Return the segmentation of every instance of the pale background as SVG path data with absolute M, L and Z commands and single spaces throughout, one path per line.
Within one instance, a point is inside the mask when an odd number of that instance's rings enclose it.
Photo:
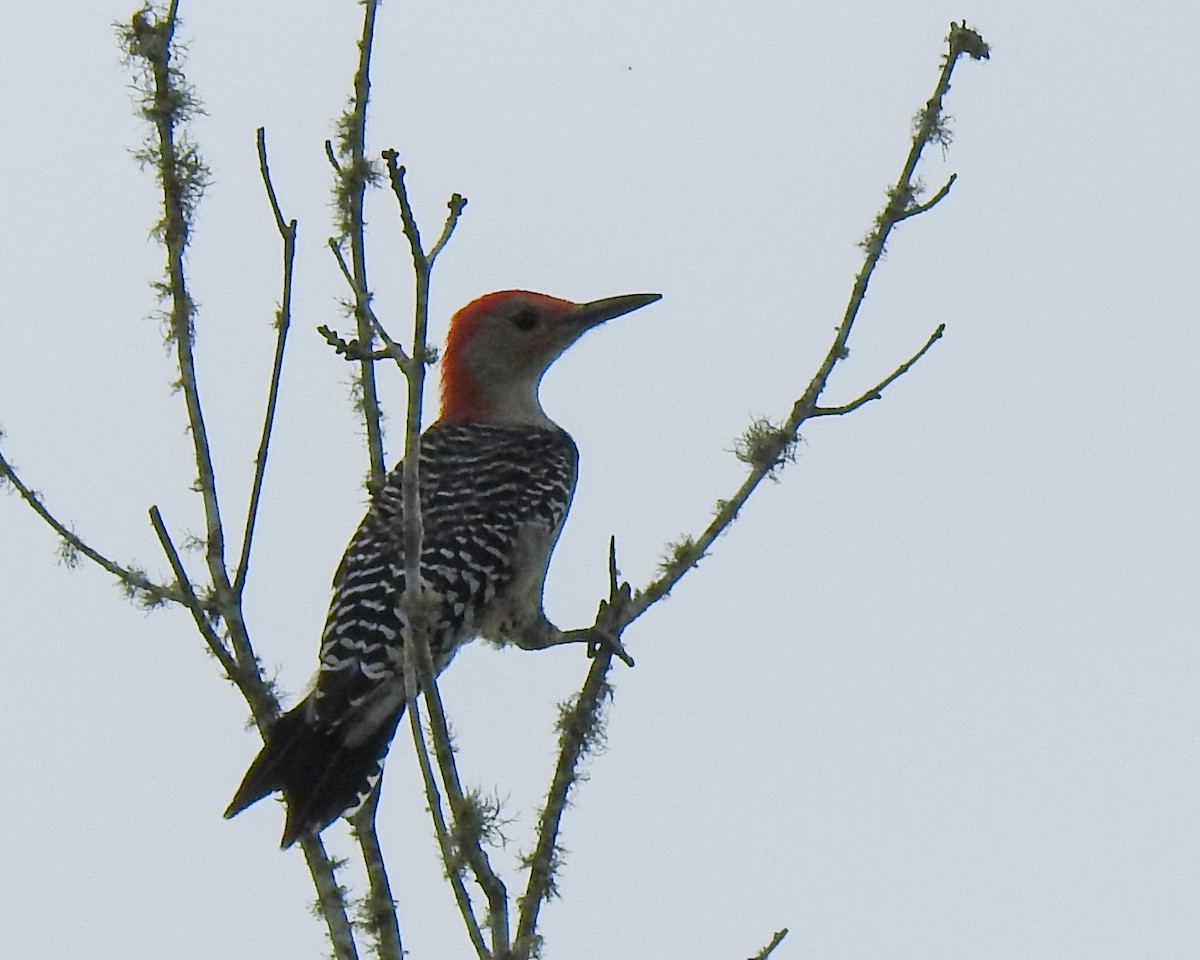
M 947 106 L 958 141 L 924 171 L 932 188 L 955 170 L 960 181 L 938 210 L 898 228 L 828 402 L 856 397 L 947 322 L 947 337 L 878 404 L 807 428 L 798 464 L 764 489 L 707 561 L 625 637 L 639 665 L 619 669 L 608 743 L 566 819 L 563 898 L 544 912 L 549 958 L 749 957 L 785 924 L 792 931 L 776 958 L 1180 958 L 1200 955 L 1196 435 L 1199 16 L 1191 6 L 1012 3 L 484 3 L 385 4 L 378 29 L 370 147 L 401 149 L 426 233 L 435 236 L 452 190 L 471 201 L 434 280 L 435 339 L 453 309 L 482 292 L 517 285 L 577 299 L 656 289 L 665 300 L 588 337 L 546 380 L 543 402 L 583 448 L 582 483 L 548 583 L 547 610 L 563 627 L 591 623 L 612 532 L 629 580 L 646 583 L 667 539 L 699 530 L 744 470 L 727 451 L 753 416 L 784 414 L 826 347 L 861 257 L 857 248 L 906 152 L 911 118 L 932 90 L 949 20 L 966 16 L 994 47 L 990 63 L 962 62 Z M 318 958 L 324 947 L 300 853 L 276 851 L 282 810 L 268 802 L 229 823 L 219 817 L 258 741 L 182 610 L 145 615 L 123 602 L 103 571 L 56 567 L 54 537 L 14 496 L 0 499 L 0 808 L 5 858 L 0 924 L 11 957 Z M 129 156 L 142 140 L 110 23 L 133 13 L 131 2 L 10 5 L 0 37 L 0 397 L 5 451 L 58 513 L 107 554 L 165 569 L 145 513 L 156 502 L 176 532 L 200 527 L 182 408 L 152 310 L 163 255 L 147 238 L 157 191 Z M 208 110 L 194 128 L 213 173 L 189 261 L 199 319 L 199 356 L 227 519 L 236 530 L 250 477 L 278 298 L 278 241 L 255 167 L 254 128 L 266 125 L 281 204 L 301 222 L 294 334 L 251 578 L 248 617 L 259 651 L 294 695 L 309 679 L 333 569 L 362 509 L 365 461 L 348 398 L 349 371 L 312 330 L 341 319 L 342 284 L 324 243 L 332 228 L 325 140 L 349 90 L 361 9 L 350 2 L 185 2 L 190 75 Z M 586 672 L 578 649 L 535 654 L 470 647 L 444 679 L 465 777 L 507 799 L 510 864 L 523 848 L 551 767 L 554 706 Z M 469 955 L 439 869 L 407 740 L 392 753 L 380 825 L 414 958 Z M 389 194 L 370 199 L 372 276 L 382 317 L 406 332 L 410 273 Z M 398 425 L 400 386 L 389 373 L 385 392 Z M 334 851 L 351 852 L 341 825 L 326 833 Z

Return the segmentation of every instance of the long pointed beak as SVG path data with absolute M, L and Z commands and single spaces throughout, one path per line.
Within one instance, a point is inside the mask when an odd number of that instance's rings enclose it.
M 661 299 L 662 294 L 652 293 L 643 293 L 617 296 L 579 304 L 573 314 L 572 319 L 586 329 L 641 308 Z

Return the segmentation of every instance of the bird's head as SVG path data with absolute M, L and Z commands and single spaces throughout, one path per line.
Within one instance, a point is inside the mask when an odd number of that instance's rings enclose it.
M 538 388 L 543 375 L 556 358 L 588 330 L 608 320 L 630 312 L 660 299 L 660 294 L 630 294 L 580 304 L 530 291 L 511 290 L 486 294 L 463 307 L 452 318 L 442 364 L 441 384 L 442 406 L 440 422 L 486 422 L 547 425 L 551 423 L 539 405 Z

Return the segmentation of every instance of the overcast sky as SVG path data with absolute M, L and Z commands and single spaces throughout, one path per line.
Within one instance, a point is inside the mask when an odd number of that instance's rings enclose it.
M 385 4 L 378 23 L 370 147 L 400 149 L 426 233 L 436 235 L 451 191 L 471 201 L 433 280 L 434 339 L 454 309 L 485 291 L 520 286 L 574 299 L 659 290 L 662 302 L 591 333 L 546 379 L 542 402 L 582 448 L 581 485 L 547 585 L 547 612 L 564 628 L 588 624 L 604 588 L 606 539 L 617 535 L 623 573 L 637 586 L 650 580 L 666 541 L 701 528 L 744 471 L 728 450 L 751 418 L 785 414 L 826 349 L 862 256 L 857 247 L 900 171 L 913 117 L 933 89 L 949 21 L 965 16 L 993 46 L 990 63 L 961 63 L 947 105 L 957 140 L 922 171 L 931 188 L 959 173 L 948 200 L 897 230 L 826 401 L 853 399 L 947 323 L 946 337 L 877 404 L 806 428 L 797 464 L 764 488 L 708 559 L 625 637 L 638 667 L 618 667 L 607 753 L 593 760 L 562 834 L 570 856 L 544 923 L 548 958 L 685 957 L 744 960 L 787 925 L 778 960 L 1184 958 L 1200 951 L 1198 543 L 1196 399 L 1200 20 L 1192 6 L 1005 3 L 490 3 Z M 283 811 L 265 802 L 230 823 L 219 816 L 260 741 L 181 610 L 145 614 L 125 603 L 103 570 L 56 566 L 54 537 L 15 496 L 0 497 L 0 811 L 8 871 L 0 923 L 14 957 L 319 958 L 324 946 L 300 852 L 276 850 Z M 183 413 L 148 283 L 160 277 L 155 185 L 130 156 L 142 139 L 111 25 L 132 3 L 11 4 L 0 39 L 0 409 L 4 450 L 55 511 L 102 551 L 166 575 L 145 510 L 156 503 L 177 535 L 201 529 Z M 273 340 L 270 321 L 279 292 L 278 240 L 258 177 L 253 131 L 265 125 L 281 205 L 301 222 L 294 326 L 246 609 L 258 650 L 294 697 L 312 673 L 332 573 L 363 508 L 365 459 L 348 393 L 349 371 L 313 330 L 343 322 L 323 143 L 349 91 L 361 8 L 347 0 L 183 2 L 190 77 L 207 109 L 193 131 L 213 172 L 189 259 L 204 393 L 225 510 L 235 529 L 244 510 Z M 465 778 L 506 799 L 510 888 L 552 767 L 554 709 L 587 671 L 579 649 L 534 653 L 470 647 L 443 678 Z M 413 957 L 462 957 L 470 951 L 443 883 L 408 740 L 390 756 L 380 828 Z M 371 270 L 379 312 L 397 333 L 407 330 L 412 281 L 390 194 L 370 196 Z M 389 459 L 400 449 L 401 385 L 388 373 Z M 353 852 L 340 823 L 325 834 L 334 852 Z

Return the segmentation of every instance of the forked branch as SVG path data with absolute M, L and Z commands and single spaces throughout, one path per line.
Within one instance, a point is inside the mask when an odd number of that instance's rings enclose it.
M 84 556 L 116 577 L 126 595 L 147 608 L 171 602 L 189 606 L 189 596 L 177 587 L 166 586 L 153 581 L 139 568 L 118 563 L 91 546 L 46 507 L 39 494 L 23 482 L 10 462 L 0 452 L 0 485 L 9 484 L 32 510 L 53 530 L 60 540 L 60 556 L 68 566 L 77 566 L 79 555 Z
M 776 426 L 765 420 L 754 424 L 738 444 L 737 455 L 751 466 L 747 476 L 729 499 L 719 501 L 712 521 L 700 534 L 671 545 L 660 576 L 636 593 L 627 612 L 626 626 L 669 593 L 678 581 L 705 556 L 715 541 L 733 521 L 759 484 L 793 458 L 801 426 L 813 417 L 847 414 L 882 396 L 883 390 L 911 369 L 942 336 L 945 325 L 939 325 L 920 350 L 879 383 L 850 403 L 828 407 L 818 407 L 818 400 L 826 388 L 833 370 L 848 356 L 848 343 L 871 280 L 895 225 L 929 210 L 947 195 L 954 177 L 926 204 L 916 203 L 915 172 L 923 151 L 930 143 L 948 144 L 951 138 L 943 112 L 943 103 L 955 65 L 964 53 L 974 59 L 986 59 L 990 51 L 980 35 L 963 24 L 952 23 L 947 40 L 948 48 L 935 89 L 915 121 L 912 143 L 896 185 L 889 190 L 888 198 L 870 233 L 861 244 L 866 255 L 829 349 L 786 419 Z
M 283 298 L 276 318 L 277 345 L 240 556 L 232 583 L 226 563 L 224 535 L 210 445 L 203 415 L 193 350 L 194 305 L 188 291 L 184 260 L 194 210 L 207 180 L 207 172 L 187 134 L 186 122 L 197 104 L 176 62 L 174 40 L 179 0 L 173 0 L 164 17 L 147 6 L 138 11 L 121 34 L 129 59 L 143 70 L 143 115 L 155 129 L 140 157 L 156 169 L 162 190 L 164 213 L 156 231 L 167 252 L 167 279 L 157 287 L 168 308 L 165 317 L 179 368 L 179 386 L 184 398 L 206 522 L 203 544 L 212 587 L 211 611 L 200 603 L 158 511 L 152 510 L 152 523 L 178 580 L 182 603 L 189 608 L 204 639 L 246 699 L 259 726 L 265 730 L 278 715 L 278 704 L 270 685 L 261 675 L 243 617 L 241 604 L 276 403 L 290 313 L 291 278 L 296 222 L 285 223 L 269 174 L 262 131 L 259 136 L 260 163 L 271 208 L 284 242 Z M 337 960 L 356 960 L 357 952 L 339 884 L 319 838 L 310 835 L 301 841 Z M 225 624 L 229 641 L 221 640 L 214 627 L 218 619 Z
M 255 462 L 255 470 L 242 540 L 241 552 L 236 571 L 233 593 L 240 599 L 244 592 L 248 572 L 251 549 L 276 411 L 287 339 L 290 328 L 292 293 L 297 230 L 297 220 L 284 218 L 270 174 L 264 128 L 258 128 L 256 139 L 261 175 L 282 244 L 282 270 L 283 278 L 280 305 L 276 315 L 276 345 L 260 442 Z

